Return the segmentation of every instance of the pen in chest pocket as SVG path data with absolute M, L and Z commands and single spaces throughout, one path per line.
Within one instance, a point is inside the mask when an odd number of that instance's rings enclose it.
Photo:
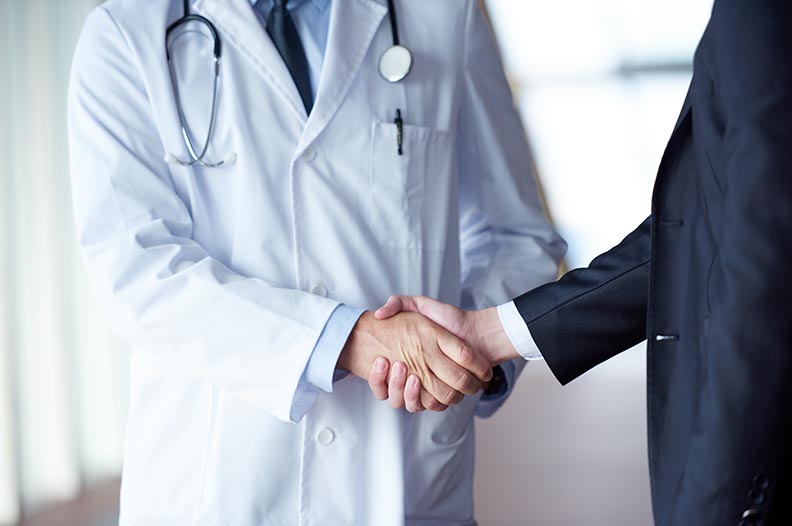
M 403 155 L 403 122 L 400 109 L 396 109 L 396 117 L 394 123 L 397 128 L 397 150 L 399 156 Z

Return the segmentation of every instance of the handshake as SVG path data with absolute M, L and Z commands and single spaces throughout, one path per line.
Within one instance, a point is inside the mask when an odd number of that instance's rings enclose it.
M 338 367 L 367 380 L 375 397 L 380 400 L 387 399 L 394 408 L 406 407 L 409 412 L 419 412 L 424 410 L 441 411 L 462 401 L 465 395 L 474 394 L 486 386 L 492 378 L 492 366 L 519 356 L 503 329 L 496 307 L 478 311 L 466 311 L 430 298 L 417 296 L 391 296 L 385 305 L 374 313 L 368 312 L 362 315 L 352 332 L 338 360 Z

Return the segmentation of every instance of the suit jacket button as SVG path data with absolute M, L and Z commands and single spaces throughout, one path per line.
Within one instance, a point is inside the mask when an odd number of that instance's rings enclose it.
M 748 497 L 751 503 L 752 504 L 757 506 L 762 504 L 765 500 L 766 494 L 763 490 L 757 489 L 753 489 L 748 492 Z
M 770 485 L 770 481 L 766 476 L 762 475 L 756 475 L 753 480 L 753 487 L 763 490 L 767 490 Z

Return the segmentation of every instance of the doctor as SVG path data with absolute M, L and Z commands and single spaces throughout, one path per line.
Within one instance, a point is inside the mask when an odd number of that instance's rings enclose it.
M 125 444 L 121 512 L 122 525 L 472 525 L 473 415 L 489 416 L 503 402 L 520 367 L 509 361 L 485 393 L 469 396 L 446 411 L 411 415 L 375 401 L 365 381 L 376 355 L 403 352 L 428 390 L 423 401 L 436 410 L 477 389 L 492 374 L 457 339 L 416 313 L 379 322 L 367 311 L 393 293 L 430 295 L 472 309 L 497 304 L 553 278 L 565 246 L 544 219 L 532 174 L 525 138 L 490 32 L 474 0 L 401 1 L 391 8 L 385 0 L 199 0 L 186 6 L 179 0 L 110 0 L 90 14 L 76 51 L 68 100 L 74 204 L 79 241 L 98 296 L 114 328 L 132 344 L 130 409 Z M 404 55 L 382 59 L 397 42 L 410 49 L 413 61 L 398 83 Z

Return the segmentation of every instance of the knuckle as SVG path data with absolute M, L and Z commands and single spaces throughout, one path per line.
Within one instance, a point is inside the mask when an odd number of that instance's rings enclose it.
M 465 365 L 469 364 L 473 361 L 474 357 L 474 353 L 470 346 L 464 343 L 462 343 L 458 349 L 458 357 L 460 365 Z
M 438 411 L 441 406 L 442 408 L 442 405 L 438 400 L 433 397 L 427 397 L 427 401 L 424 401 L 423 406 L 427 409 L 433 411 Z
M 442 404 L 447 405 L 454 405 L 458 402 L 457 397 L 458 393 L 450 388 L 443 391 L 438 399 Z
M 470 373 L 466 371 L 460 372 L 456 383 L 457 389 L 465 393 L 472 394 L 478 391 L 478 386 L 479 382 Z

